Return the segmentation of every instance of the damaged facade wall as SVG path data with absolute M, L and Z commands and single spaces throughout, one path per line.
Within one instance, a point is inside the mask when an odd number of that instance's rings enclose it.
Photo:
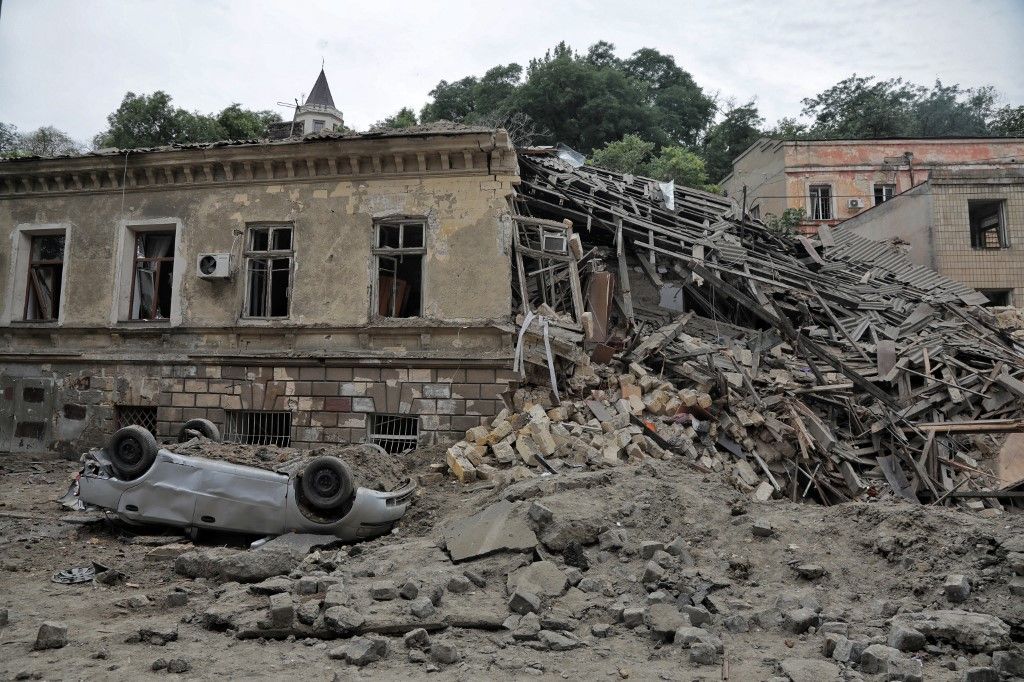
M 425 439 L 465 429 L 497 411 L 497 397 L 510 378 L 511 341 L 495 324 L 510 317 L 510 224 L 507 201 L 517 177 L 515 156 L 504 132 L 475 130 L 434 135 L 339 137 L 263 145 L 238 145 L 0 164 L 0 331 L 1 416 L 14 427 L 0 431 L 0 449 L 78 448 L 104 442 L 114 427 L 115 405 L 156 407 L 158 437 L 172 437 L 187 418 L 208 417 L 223 427 L 226 410 L 286 410 L 291 412 L 295 445 L 363 440 L 369 414 L 420 414 L 420 434 Z M 373 297 L 376 262 L 371 253 L 377 221 L 396 217 L 416 219 L 423 223 L 422 317 L 381 319 Z M 288 316 L 262 320 L 247 317 L 245 256 L 251 227 L 263 223 L 291 226 L 293 255 Z M 129 320 L 135 236 L 153 229 L 174 231 L 173 288 L 167 320 Z M 64 283 L 55 320 L 24 320 L 32 235 L 64 234 Z M 202 253 L 230 253 L 230 279 L 201 279 L 196 260 Z M 26 407 L 25 392 L 34 383 L 45 385 L 45 410 Z

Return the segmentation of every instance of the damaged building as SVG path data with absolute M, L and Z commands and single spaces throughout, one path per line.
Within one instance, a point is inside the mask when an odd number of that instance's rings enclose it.
M 234 442 L 296 446 L 369 440 L 393 450 L 463 432 L 499 410 L 499 395 L 512 377 L 510 196 L 518 177 L 515 151 L 502 130 L 446 126 L 358 136 L 326 131 L 299 139 L 204 144 L 170 148 L 99 152 L 71 158 L 24 158 L 0 163 L 0 302 L 0 450 L 59 450 L 70 454 L 103 442 L 116 428 L 137 423 L 168 440 L 191 418 L 208 418 Z

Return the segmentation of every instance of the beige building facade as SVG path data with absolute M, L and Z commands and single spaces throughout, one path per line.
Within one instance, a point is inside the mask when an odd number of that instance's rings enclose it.
M 859 235 L 881 241 L 898 240 L 915 263 L 929 267 L 946 276 L 963 282 L 987 295 L 994 305 L 1024 306 L 1024 166 L 999 170 L 934 170 L 927 181 L 903 194 L 895 201 L 886 202 L 842 223 L 837 229 L 856 231 Z
M 934 171 L 994 171 L 1024 163 L 1024 138 L 952 138 L 945 139 L 799 140 L 760 139 L 733 161 L 733 171 L 721 183 L 726 194 L 743 204 L 753 217 L 763 219 L 782 215 L 788 209 L 803 209 L 805 217 L 799 228 L 810 233 L 819 224 L 835 225 L 858 215 L 927 181 Z
M 190 148 L 54 159 L 22 159 L 0 163 L 0 450 L 56 449 L 72 453 L 104 441 L 118 426 L 141 422 L 162 438 L 173 438 L 187 419 L 208 418 L 235 440 L 297 445 L 382 439 L 430 441 L 463 431 L 500 410 L 499 396 L 512 378 L 509 197 L 519 176 L 514 151 L 503 130 L 466 129 L 398 135 L 337 136 L 259 144 L 214 144 Z

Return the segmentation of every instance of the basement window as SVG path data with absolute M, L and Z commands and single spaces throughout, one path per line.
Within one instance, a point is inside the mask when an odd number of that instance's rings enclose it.
M 999 307 L 1010 306 L 1012 303 L 1012 289 L 979 289 L 977 290 L 988 298 L 988 302 L 984 305 L 987 307 Z
M 133 274 L 130 304 L 130 320 L 169 320 L 173 288 L 175 232 L 142 231 L 134 233 L 135 241 L 133 263 Z
M 374 278 L 375 288 L 373 299 L 376 303 L 374 311 L 378 316 L 388 318 L 404 318 L 417 317 L 422 314 L 423 282 L 423 270 L 426 251 L 425 242 L 425 224 L 420 220 L 401 220 L 397 221 L 384 221 L 377 223 L 373 253 L 376 273 Z
M 972 247 L 976 249 L 994 249 L 1007 248 L 1008 244 L 1005 231 L 1005 222 L 1003 217 L 1005 200 L 968 200 L 968 207 L 971 241 Z
M 809 189 L 811 210 L 810 217 L 813 220 L 829 220 L 833 219 L 832 204 L 831 185 L 811 185 Z
M 65 242 L 65 234 L 35 236 L 31 237 L 30 255 L 24 315 L 24 320 L 49 321 L 57 319 L 60 308 L 62 288 Z
M 415 449 L 418 443 L 419 420 L 417 416 L 375 414 L 370 417 L 369 428 L 369 439 L 371 443 L 381 447 L 390 454 L 397 454 Z
M 156 436 L 157 408 L 153 406 L 119 405 L 115 405 L 115 420 L 116 428 L 120 429 L 125 427 L 134 425 L 142 427 Z
M 281 447 L 289 447 L 291 442 L 292 413 L 285 411 L 227 411 L 223 441 L 227 442 L 251 445 L 271 445 Z
M 281 318 L 288 316 L 291 292 L 291 277 L 294 255 L 292 225 L 250 225 L 245 255 L 246 263 L 246 288 L 245 317 L 258 319 Z
M 873 188 L 874 194 L 874 205 L 878 205 L 893 198 L 896 188 L 895 184 L 875 184 Z

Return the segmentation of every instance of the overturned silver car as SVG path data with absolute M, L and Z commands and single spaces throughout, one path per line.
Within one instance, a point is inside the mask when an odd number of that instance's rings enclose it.
M 331 534 L 345 540 L 359 540 L 387 533 L 408 510 L 416 485 L 410 481 L 390 493 L 355 486 L 353 475 L 345 462 L 334 456 L 319 456 L 275 471 L 197 457 L 185 456 L 160 448 L 152 434 L 139 426 L 128 426 L 116 432 L 106 448 L 87 454 L 78 481 L 78 496 L 82 503 L 110 510 L 124 523 L 155 524 L 262 535 L 278 535 L 290 532 Z

